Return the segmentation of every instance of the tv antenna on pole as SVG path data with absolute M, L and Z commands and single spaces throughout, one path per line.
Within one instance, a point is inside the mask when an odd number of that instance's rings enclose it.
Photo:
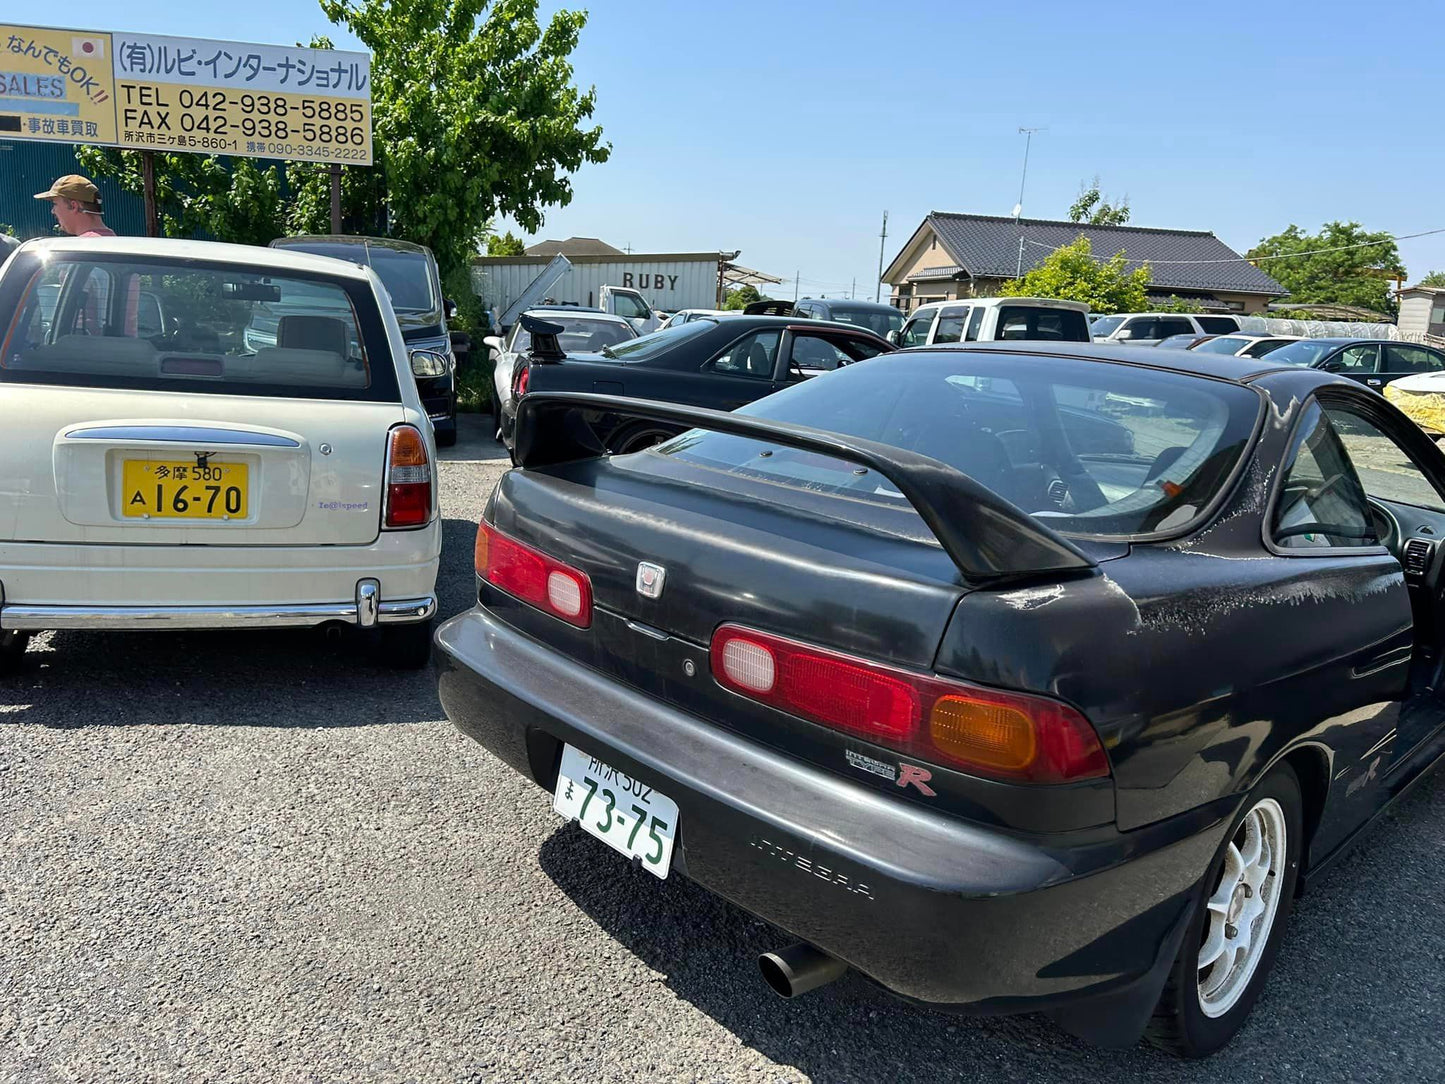
M 1047 127 L 1027 127 L 1019 126 L 1018 133 L 1026 135 L 1026 145 L 1021 176 L 1019 197 L 1012 214 L 1020 228 L 1018 256 L 1016 268 L 1016 278 L 1021 277 L 1024 242 L 1021 224 L 1021 215 L 1026 182 L 1028 161 L 1031 145 L 1032 135 L 1038 132 L 1046 131 Z

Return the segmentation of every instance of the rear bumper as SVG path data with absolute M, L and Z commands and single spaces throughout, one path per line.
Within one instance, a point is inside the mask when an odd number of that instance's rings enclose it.
M 305 626 L 337 621 L 366 624 L 428 619 L 433 611 L 441 542 L 440 518 L 417 530 L 381 532 L 373 542 L 363 545 L 256 546 L 71 544 L 0 541 L 0 627 L 22 629 L 89 628 L 189 628 Z M 376 592 L 360 592 L 361 584 L 376 583 Z
M 335 621 L 365 627 L 427 621 L 436 613 L 436 597 L 378 602 L 358 590 L 358 600 L 350 604 L 210 607 L 194 606 L 142 607 L 91 607 L 0 604 L 0 630 L 45 630 L 68 629 L 117 630 L 157 630 L 307 627 Z
M 1131 1042 L 1142 1032 L 1192 910 L 1198 884 L 1225 830 L 1217 813 L 1072 848 L 1019 838 L 878 794 L 680 712 L 575 663 L 514 631 L 479 607 L 442 625 L 435 638 L 440 697 L 452 723 L 547 790 L 555 783 L 562 742 L 570 743 L 647 783 L 679 804 L 679 824 L 673 868 L 701 885 L 838 958 L 906 999 L 969 1012 L 1049 1011 L 1070 1028 L 1101 1042 Z

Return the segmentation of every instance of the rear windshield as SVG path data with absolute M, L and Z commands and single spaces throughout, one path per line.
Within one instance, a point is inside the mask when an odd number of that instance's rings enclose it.
M 1085 313 L 1074 310 L 1020 306 L 1001 306 L 998 315 L 996 339 L 1001 340 L 1028 340 L 1090 342 L 1092 338 Z
M 64 253 L 43 260 L 27 255 L 28 266 L 8 268 L 0 293 L 0 311 L 15 312 L 0 354 L 0 378 L 6 381 L 227 394 L 396 401 L 400 398 L 386 337 L 370 290 L 364 283 L 288 274 L 261 267 Z
M 1094 320 L 1089 328 L 1094 338 L 1104 338 L 1113 333 L 1123 322 L 1126 317 L 1120 316 L 1104 316 Z
M 664 328 L 613 347 L 606 347 L 602 351 L 606 356 L 628 361 L 642 361 L 663 353 L 682 341 L 706 334 L 717 326 L 717 318 L 708 316 L 696 319 L 683 324 Z
M 613 346 L 637 337 L 635 331 L 629 323 L 562 316 L 550 313 L 538 313 L 538 318 L 560 325 L 564 330 L 557 338 L 564 353 L 600 352 L 604 347 Z M 511 349 L 515 352 L 524 354 L 531 346 L 531 335 L 525 329 L 519 327 Z
M 847 323 L 862 327 L 881 337 L 886 337 L 889 332 L 901 330 L 904 320 L 903 313 L 893 309 L 888 310 L 847 306 L 833 306 L 829 310 L 826 318 L 834 321 Z
M 808 381 L 744 407 L 740 412 L 892 444 L 946 462 L 1059 531 L 1078 535 L 1125 538 L 1183 529 L 1199 517 L 1227 483 L 1251 439 L 1261 407 L 1258 393 L 1231 383 L 1098 361 L 979 352 L 886 356 L 845 367 L 823 379 Z M 657 452 L 721 471 L 818 492 L 907 507 L 900 493 L 887 481 L 848 462 L 743 438 L 692 430 L 659 447 Z
M 1196 316 L 1195 320 L 1206 333 L 1229 333 L 1239 330 L 1239 323 L 1235 318 L 1226 316 Z
M 414 314 L 435 312 L 439 307 L 432 279 L 430 263 L 424 253 L 359 243 L 304 241 L 276 246 L 372 266 L 382 280 L 396 312 Z

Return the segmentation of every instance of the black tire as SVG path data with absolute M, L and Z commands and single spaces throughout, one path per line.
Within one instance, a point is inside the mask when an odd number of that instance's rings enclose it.
M 1293 903 L 1303 839 L 1302 799 L 1298 780 L 1290 766 L 1283 764 L 1271 771 L 1251 792 L 1231 826 L 1202 883 L 1195 911 L 1146 1033 L 1149 1043 L 1185 1058 L 1204 1058 L 1225 1046 L 1242 1027 L 1265 984 L 1281 942 Z M 1271 798 L 1283 816 L 1285 831 L 1285 864 L 1277 876 L 1272 873 L 1277 900 L 1262 952 L 1232 1005 L 1219 1015 L 1210 1016 L 1203 1008 L 1198 963 L 1211 914 L 1205 903 L 1220 883 L 1230 845 L 1238 839 L 1251 812 L 1261 807 Z
M 627 454 L 643 450 L 661 443 L 676 435 L 675 429 L 647 425 L 627 429 L 613 437 L 609 444 L 609 450 L 614 454 Z
M 430 662 L 433 621 L 421 622 L 383 626 L 375 631 L 372 647 L 374 660 L 379 665 L 397 669 L 422 669 Z
M 0 675 L 6 675 L 18 672 L 21 667 L 24 655 L 32 636 L 30 631 L 9 630 L 0 632 Z

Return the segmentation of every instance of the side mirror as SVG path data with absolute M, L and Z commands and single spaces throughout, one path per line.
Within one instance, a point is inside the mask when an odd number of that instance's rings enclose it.
M 886 340 L 891 344 L 898 345 L 899 337 L 899 332 L 895 330 L 889 330 L 886 334 Z
M 1340 373 L 1345 371 L 1345 365 L 1343 361 L 1337 358 L 1326 360 L 1320 367 L 1320 370 L 1331 373 Z
M 413 376 L 423 378 L 434 378 L 446 376 L 449 371 L 449 365 L 445 356 L 434 351 L 417 349 L 410 352 L 410 360 Z
M 490 335 L 485 337 L 481 340 L 485 346 L 499 353 L 503 351 L 503 344 L 501 336 Z
M 446 318 L 453 319 L 457 316 L 458 308 L 455 302 L 450 299 L 443 299 L 443 305 Z

